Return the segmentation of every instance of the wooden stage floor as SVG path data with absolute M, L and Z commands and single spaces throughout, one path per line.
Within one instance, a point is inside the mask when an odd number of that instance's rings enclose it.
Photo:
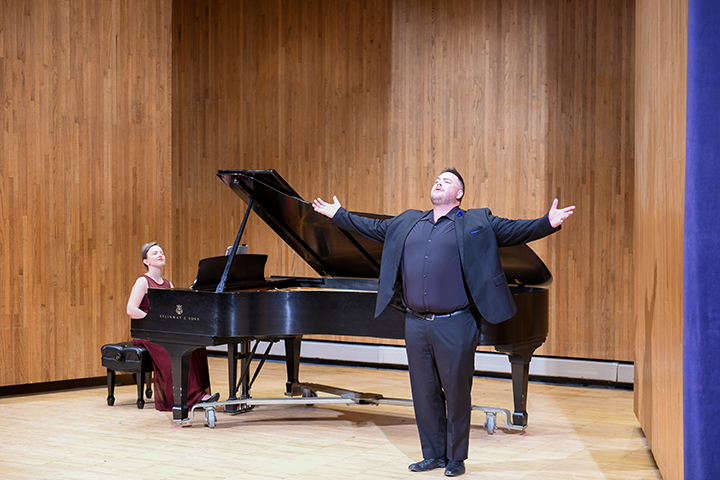
M 201 409 L 189 426 L 175 426 L 169 412 L 155 412 L 151 399 L 142 411 L 135 406 L 135 385 L 117 386 L 115 407 L 107 407 L 105 386 L 20 396 L 0 397 L 0 477 L 4 479 L 90 479 L 113 478 L 142 479 L 298 479 L 327 480 L 350 479 L 422 479 L 445 478 L 441 469 L 425 473 L 409 473 L 407 465 L 422 459 L 411 407 L 385 405 L 261 406 L 251 412 L 232 415 L 219 412 L 215 429 L 205 428 Z M 502 416 L 498 417 L 499 430 L 489 436 L 484 428 L 484 413 L 474 411 L 467 472 L 462 478 L 550 480 L 567 479 L 662 479 L 634 414 L 632 391 L 530 383 L 528 397 L 529 425 L 525 433 L 506 430 Z M 301 380 L 380 394 L 386 397 L 410 398 L 407 371 L 401 371 L 314 365 L 301 365 Z M 473 404 L 511 409 L 511 381 L 475 377 Z M 283 363 L 267 362 L 253 389 L 253 398 L 282 397 L 285 380 Z M 210 357 L 211 382 L 223 399 L 227 397 L 226 359 Z

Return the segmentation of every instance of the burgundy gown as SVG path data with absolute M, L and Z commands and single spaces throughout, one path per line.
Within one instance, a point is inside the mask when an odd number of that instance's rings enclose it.
M 171 411 L 174 405 L 172 371 L 171 360 L 165 349 L 147 340 L 139 339 L 133 339 L 133 344 L 145 347 L 150 354 L 153 365 L 155 392 L 155 409 L 161 411 Z M 191 355 L 188 383 L 187 404 L 190 407 L 200 402 L 210 387 L 210 381 L 206 348 L 197 348 Z M 170 288 L 171 284 L 166 278 L 160 285 L 147 275 L 143 275 L 147 280 L 149 288 Z M 146 293 L 139 307 L 143 311 L 147 313 L 149 309 L 149 301 Z

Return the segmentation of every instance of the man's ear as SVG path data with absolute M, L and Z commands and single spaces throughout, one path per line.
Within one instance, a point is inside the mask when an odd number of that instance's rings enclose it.
M 456 195 L 456 199 L 459 200 L 464 196 L 464 191 L 462 190 L 458 190 L 458 193 Z

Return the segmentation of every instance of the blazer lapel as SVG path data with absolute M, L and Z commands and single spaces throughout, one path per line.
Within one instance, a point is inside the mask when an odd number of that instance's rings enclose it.
M 464 251 L 465 251 L 464 247 L 465 227 L 465 217 L 467 212 L 459 209 L 454 219 L 456 235 L 460 258 L 461 264 L 465 264 Z

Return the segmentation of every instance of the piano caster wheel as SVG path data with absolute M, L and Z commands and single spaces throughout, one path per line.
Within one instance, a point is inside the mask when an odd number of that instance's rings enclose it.
M 216 413 L 214 408 L 208 408 L 205 412 L 205 421 L 206 425 L 210 428 L 215 428 L 216 420 Z
M 316 392 L 308 388 L 303 388 L 302 391 L 302 397 L 305 398 L 317 397 L 318 396 Z M 315 405 L 313 404 L 306 404 L 307 407 L 312 407 Z
M 489 435 L 493 434 L 496 428 L 496 414 L 493 412 L 486 413 L 485 427 Z
M 143 409 L 145 403 L 143 399 L 138 399 L 136 403 L 138 409 Z
M 114 404 L 115 398 L 113 397 L 107 397 L 107 405 L 109 406 L 113 406 Z

